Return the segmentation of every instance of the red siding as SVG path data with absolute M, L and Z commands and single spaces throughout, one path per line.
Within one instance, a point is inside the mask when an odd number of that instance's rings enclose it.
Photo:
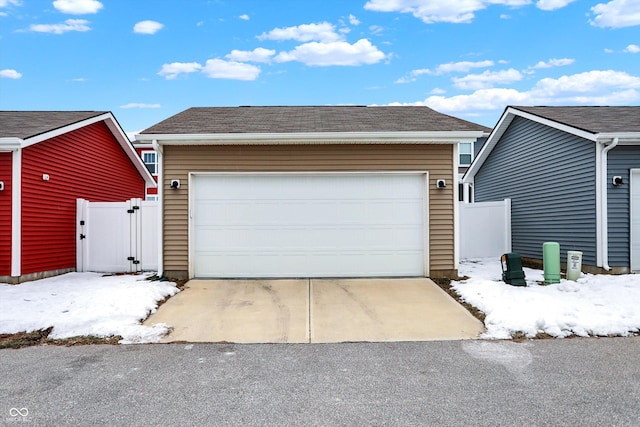
M 122 201 L 132 198 L 144 198 L 145 182 L 104 123 L 99 122 L 23 149 L 22 166 L 22 274 L 70 268 L 76 268 L 76 240 L 75 236 L 76 198 L 82 198 L 95 202 Z M 43 180 L 43 174 L 49 174 L 49 181 Z
M 11 270 L 11 250 L 12 246 L 11 241 L 12 236 L 11 232 L 12 210 L 12 152 L 2 152 L 0 155 L 0 181 L 4 182 L 4 191 L 0 192 L 0 276 L 10 276 Z

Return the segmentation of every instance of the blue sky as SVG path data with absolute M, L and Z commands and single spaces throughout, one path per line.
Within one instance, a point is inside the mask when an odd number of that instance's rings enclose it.
M 0 110 L 110 110 L 127 132 L 137 132 L 187 108 L 194 106 L 286 105 L 425 105 L 445 113 L 493 127 L 506 105 L 640 105 L 640 0 L 203 0 L 0 0 Z

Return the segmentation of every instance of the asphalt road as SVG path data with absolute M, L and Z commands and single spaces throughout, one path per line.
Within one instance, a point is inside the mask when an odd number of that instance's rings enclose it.
M 60 347 L 50 346 L 0 351 L 0 424 L 13 425 L 81 426 L 98 425 L 121 426 L 179 425 L 304 426 L 422 425 L 435 426 L 640 426 L 640 337 L 625 338 L 540 340 L 518 343 L 507 341 L 457 341 L 406 343 L 293 344 L 279 345 L 188 344 Z

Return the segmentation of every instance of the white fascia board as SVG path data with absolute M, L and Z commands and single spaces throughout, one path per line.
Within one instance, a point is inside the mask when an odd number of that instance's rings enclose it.
M 106 113 L 90 118 L 56 129 L 25 139 L 23 144 L 23 148 L 70 132 L 81 128 L 100 121 L 106 120 L 113 117 L 110 113 Z
M 290 133 L 244 133 L 222 134 L 139 134 L 135 136 L 137 142 L 156 140 L 159 145 L 251 145 L 330 144 L 341 143 L 364 144 L 455 144 L 459 142 L 473 142 L 487 133 L 480 131 L 452 131 L 448 132 L 344 132 Z
M 615 139 L 619 139 L 619 145 L 634 145 L 640 143 L 640 132 L 620 132 L 616 133 L 600 133 L 596 135 L 596 140 L 601 143 L 611 142 Z
M 0 138 L 0 152 L 6 152 L 15 151 L 22 148 L 24 142 L 22 139 L 14 137 L 6 137 L 4 138 Z
M 473 182 L 473 179 L 495 146 L 516 116 L 522 117 L 527 119 L 583 138 L 595 142 L 597 139 L 597 134 L 591 133 L 538 116 L 518 109 L 513 107 L 507 107 L 496 126 L 489 136 L 483 147 L 472 163 L 465 175 L 463 182 L 469 183 Z

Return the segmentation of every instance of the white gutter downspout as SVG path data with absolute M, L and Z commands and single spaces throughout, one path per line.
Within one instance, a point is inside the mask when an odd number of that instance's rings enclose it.
M 616 136 L 609 145 L 604 145 L 601 154 L 600 163 L 601 171 L 599 184 L 601 187 L 601 209 L 600 214 L 601 236 L 601 240 L 600 244 L 602 253 L 602 268 L 609 272 L 612 269 L 608 264 L 608 205 L 607 201 L 608 197 L 608 164 L 607 153 L 618 145 L 619 140 Z
M 157 248 L 158 276 L 162 277 L 164 268 L 163 265 L 163 231 L 164 227 L 163 222 L 163 208 L 164 204 L 163 199 L 163 167 L 162 149 L 155 138 L 152 141 L 152 146 L 156 153 L 157 158 L 156 162 L 158 181 L 158 190 L 157 194 L 158 206 L 158 244 Z
M 12 175 L 11 182 L 12 188 L 11 192 L 12 200 L 12 209 L 11 242 L 12 246 L 11 255 L 11 276 L 16 277 L 21 276 L 21 258 L 22 252 L 21 244 L 22 232 L 22 212 L 21 208 L 22 192 L 21 180 L 22 176 L 22 148 L 18 148 L 12 152 Z

